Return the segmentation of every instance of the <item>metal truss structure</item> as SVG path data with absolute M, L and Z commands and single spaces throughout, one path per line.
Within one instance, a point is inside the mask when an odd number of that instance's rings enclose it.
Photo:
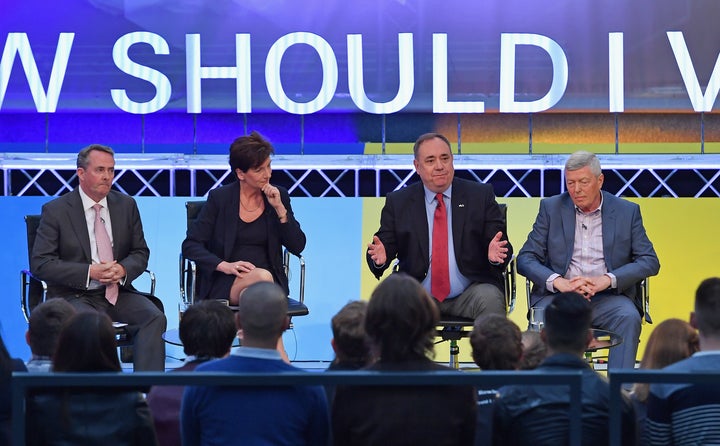
M 273 158 L 273 182 L 286 187 L 294 197 L 382 197 L 386 194 L 416 180 L 411 155 L 305 155 L 290 156 L 278 155 Z M 604 190 L 617 195 L 631 197 L 720 197 L 720 154 L 684 155 L 599 155 L 605 177 Z M 134 196 L 171 196 L 202 197 L 211 189 L 231 180 L 226 156 L 216 155 L 197 156 L 177 154 L 117 154 L 115 188 Z M 545 197 L 564 191 L 563 167 L 567 155 L 455 155 L 456 176 L 493 184 L 497 197 Z M 0 153 L 0 173 L 2 177 L 2 196 L 59 196 L 77 186 L 75 154 L 20 154 Z

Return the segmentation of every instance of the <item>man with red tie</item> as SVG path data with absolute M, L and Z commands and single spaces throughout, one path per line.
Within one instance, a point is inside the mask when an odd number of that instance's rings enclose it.
M 166 328 L 166 318 L 162 310 L 162 304 L 157 297 L 138 292 L 131 284 L 147 267 L 149 252 L 144 236 L 142 224 L 135 199 L 111 189 L 115 169 L 114 152 L 110 147 L 94 144 L 80 150 L 77 159 L 78 188 L 45 204 L 42 209 L 42 214 L 32 252 L 30 265 L 33 275 L 48 283 L 47 298 L 63 297 L 79 310 L 92 309 L 105 312 L 115 321 L 127 323 L 127 329 L 134 341 L 133 349 L 134 369 L 138 371 L 165 371 L 165 350 L 162 335 Z
M 477 182 L 454 178 L 453 154 L 448 139 L 439 133 L 428 133 L 419 137 L 414 146 L 414 168 L 422 181 L 388 194 L 382 211 L 380 228 L 368 245 L 367 262 L 372 273 L 379 279 L 394 259 L 398 259 L 398 271 L 407 273 L 417 279 L 435 300 L 442 314 L 472 318 L 489 313 L 505 314 L 503 271 L 512 257 L 512 247 L 507 238 L 506 222 L 490 185 Z

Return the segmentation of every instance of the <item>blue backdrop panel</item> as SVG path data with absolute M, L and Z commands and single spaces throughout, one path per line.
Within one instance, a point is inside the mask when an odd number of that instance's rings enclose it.
M 360 299 L 361 243 L 362 198 L 295 198 L 292 202 L 296 216 L 307 236 L 308 244 L 303 254 L 307 264 L 305 297 L 311 315 L 294 319 L 294 328 L 283 336 L 290 358 L 300 361 L 332 360 L 330 319 L 348 300 Z M 23 337 L 27 327 L 20 310 L 20 270 L 28 266 L 24 220 L 22 216 L 40 212 L 42 204 L 50 199 L 43 197 L 1 197 L 0 202 L 0 232 L 4 235 L 3 248 L 0 252 L 0 282 L 3 286 L 3 296 L 0 300 L 0 320 L 3 338 L 13 356 L 26 359 L 31 355 Z M 189 198 L 179 197 L 137 197 L 143 222 L 145 234 L 151 253 L 149 267 L 157 276 L 157 295 L 164 301 L 169 328 L 177 327 L 178 320 L 179 282 L 178 259 L 181 243 L 185 235 L 185 202 Z M 291 293 L 297 296 L 299 281 L 299 265 L 294 261 L 291 273 Z M 183 357 L 179 348 L 168 347 L 168 356 Z M 144 284 L 140 279 L 135 285 L 141 288 Z

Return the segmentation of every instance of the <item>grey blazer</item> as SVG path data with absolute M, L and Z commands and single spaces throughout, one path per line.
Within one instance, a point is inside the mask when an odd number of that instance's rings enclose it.
M 659 272 L 660 264 L 652 244 L 647 236 L 638 205 L 603 191 L 602 220 L 603 251 L 608 272 L 613 273 L 617 279 L 617 288 L 610 291 L 619 294 L 623 294 L 634 300 L 642 314 L 642 307 L 637 300 L 637 284 L 646 277 L 655 275 Z M 528 238 L 517 257 L 518 272 L 529 279 L 534 283 L 531 298 L 532 306 L 549 293 L 545 285 L 547 278 L 554 273 L 564 275 L 569 266 L 574 246 L 576 216 L 574 205 L 568 193 L 562 194 L 541 200 L 539 212 Z
M 76 189 L 43 205 L 40 221 L 31 257 L 30 267 L 33 275 L 48 282 L 48 297 L 61 297 L 87 290 L 86 286 L 88 270 L 92 260 L 89 236 L 79 191 Z M 127 276 L 124 288 L 136 292 L 131 284 L 147 267 L 149 256 L 149 250 L 145 241 L 142 224 L 136 202 L 133 198 L 112 189 L 107 197 L 113 235 L 113 251 L 115 258 L 126 270 Z

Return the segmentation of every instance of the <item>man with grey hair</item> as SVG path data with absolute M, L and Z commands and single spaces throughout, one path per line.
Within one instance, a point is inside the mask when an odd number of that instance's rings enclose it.
M 191 386 L 186 388 L 181 407 L 181 422 L 182 442 L 184 446 L 219 444 L 225 445 L 268 444 L 320 445 L 328 444 L 329 428 L 328 407 L 324 390 L 319 386 L 261 386 L 241 387 Z M 284 362 L 276 348 L 278 339 L 289 324 L 286 294 L 279 285 L 269 282 L 258 282 L 246 288 L 240 298 L 236 320 L 238 329 L 242 331 L 242 346 L 232 351 L 229 357 L 202 364 L 195 369 L 199 372 L 244 373 L 259 373 L 268 374 L 301 371 L 295 367 Z
M 641 326 L 642 304 L 637 285 L 645 278 L 657 274 L 660 266 L 657 256 L 644 228 L 639 205 L 601 191 L 604 179 L 598 158 L 594 154 L 579 150 L 571 155 L 565 165 L 565 181 L 567 192 L 542 200 L 537 218 L 529 235 L 517 258 L 518 272 L 534 283 L 530 299 L 531 307 L 543 308 L 550 304 L 555 293 L 574 291 L 584 296 L 592 306 L 592 327 L 610 330 L 622 336 L 624 343 L 610 350 L 608 368 L 634 368 Z
M 440 133 L 425 133 L 417 139 L 414 146 L 414 168 L 421 181 L 388 194 L 381 213 L 380 226 L 366 252 L 366 260 L 371 273 L 378 279 L 397 261 L 397 271 L 406 273 L 420 282 L 433 299 L 442 315 L 475 319 L 484 313 L 505 315 L 504 286 L 503 272 L 513 257 L 513 248 L 508 240 L 505 216 L 498 203 L 491 185 L 454 177 L 454 158 L 449 140 Z
M 43 205 L 29 266 L 34 276 L 48 283 L 48 298 L 64 298 L 80 311 L 89 309 L 107 313 L 114 321 L 126 323 L 134 342 L 133 349 L 134 370 L 139 371 L 165 371 L 165 348 L 162 334 L 166 328 L 166 318 L 162 310 L 162 303 L 157 297 L 139 292 L 131 283 L 143 273 L 148 264 L 149 254 L 137 205 L 133 198 L 112 189 L 115 168 L 114 151 L 109 147 L 97 143 L 81 149 L 77 157 L 78 188 Z

